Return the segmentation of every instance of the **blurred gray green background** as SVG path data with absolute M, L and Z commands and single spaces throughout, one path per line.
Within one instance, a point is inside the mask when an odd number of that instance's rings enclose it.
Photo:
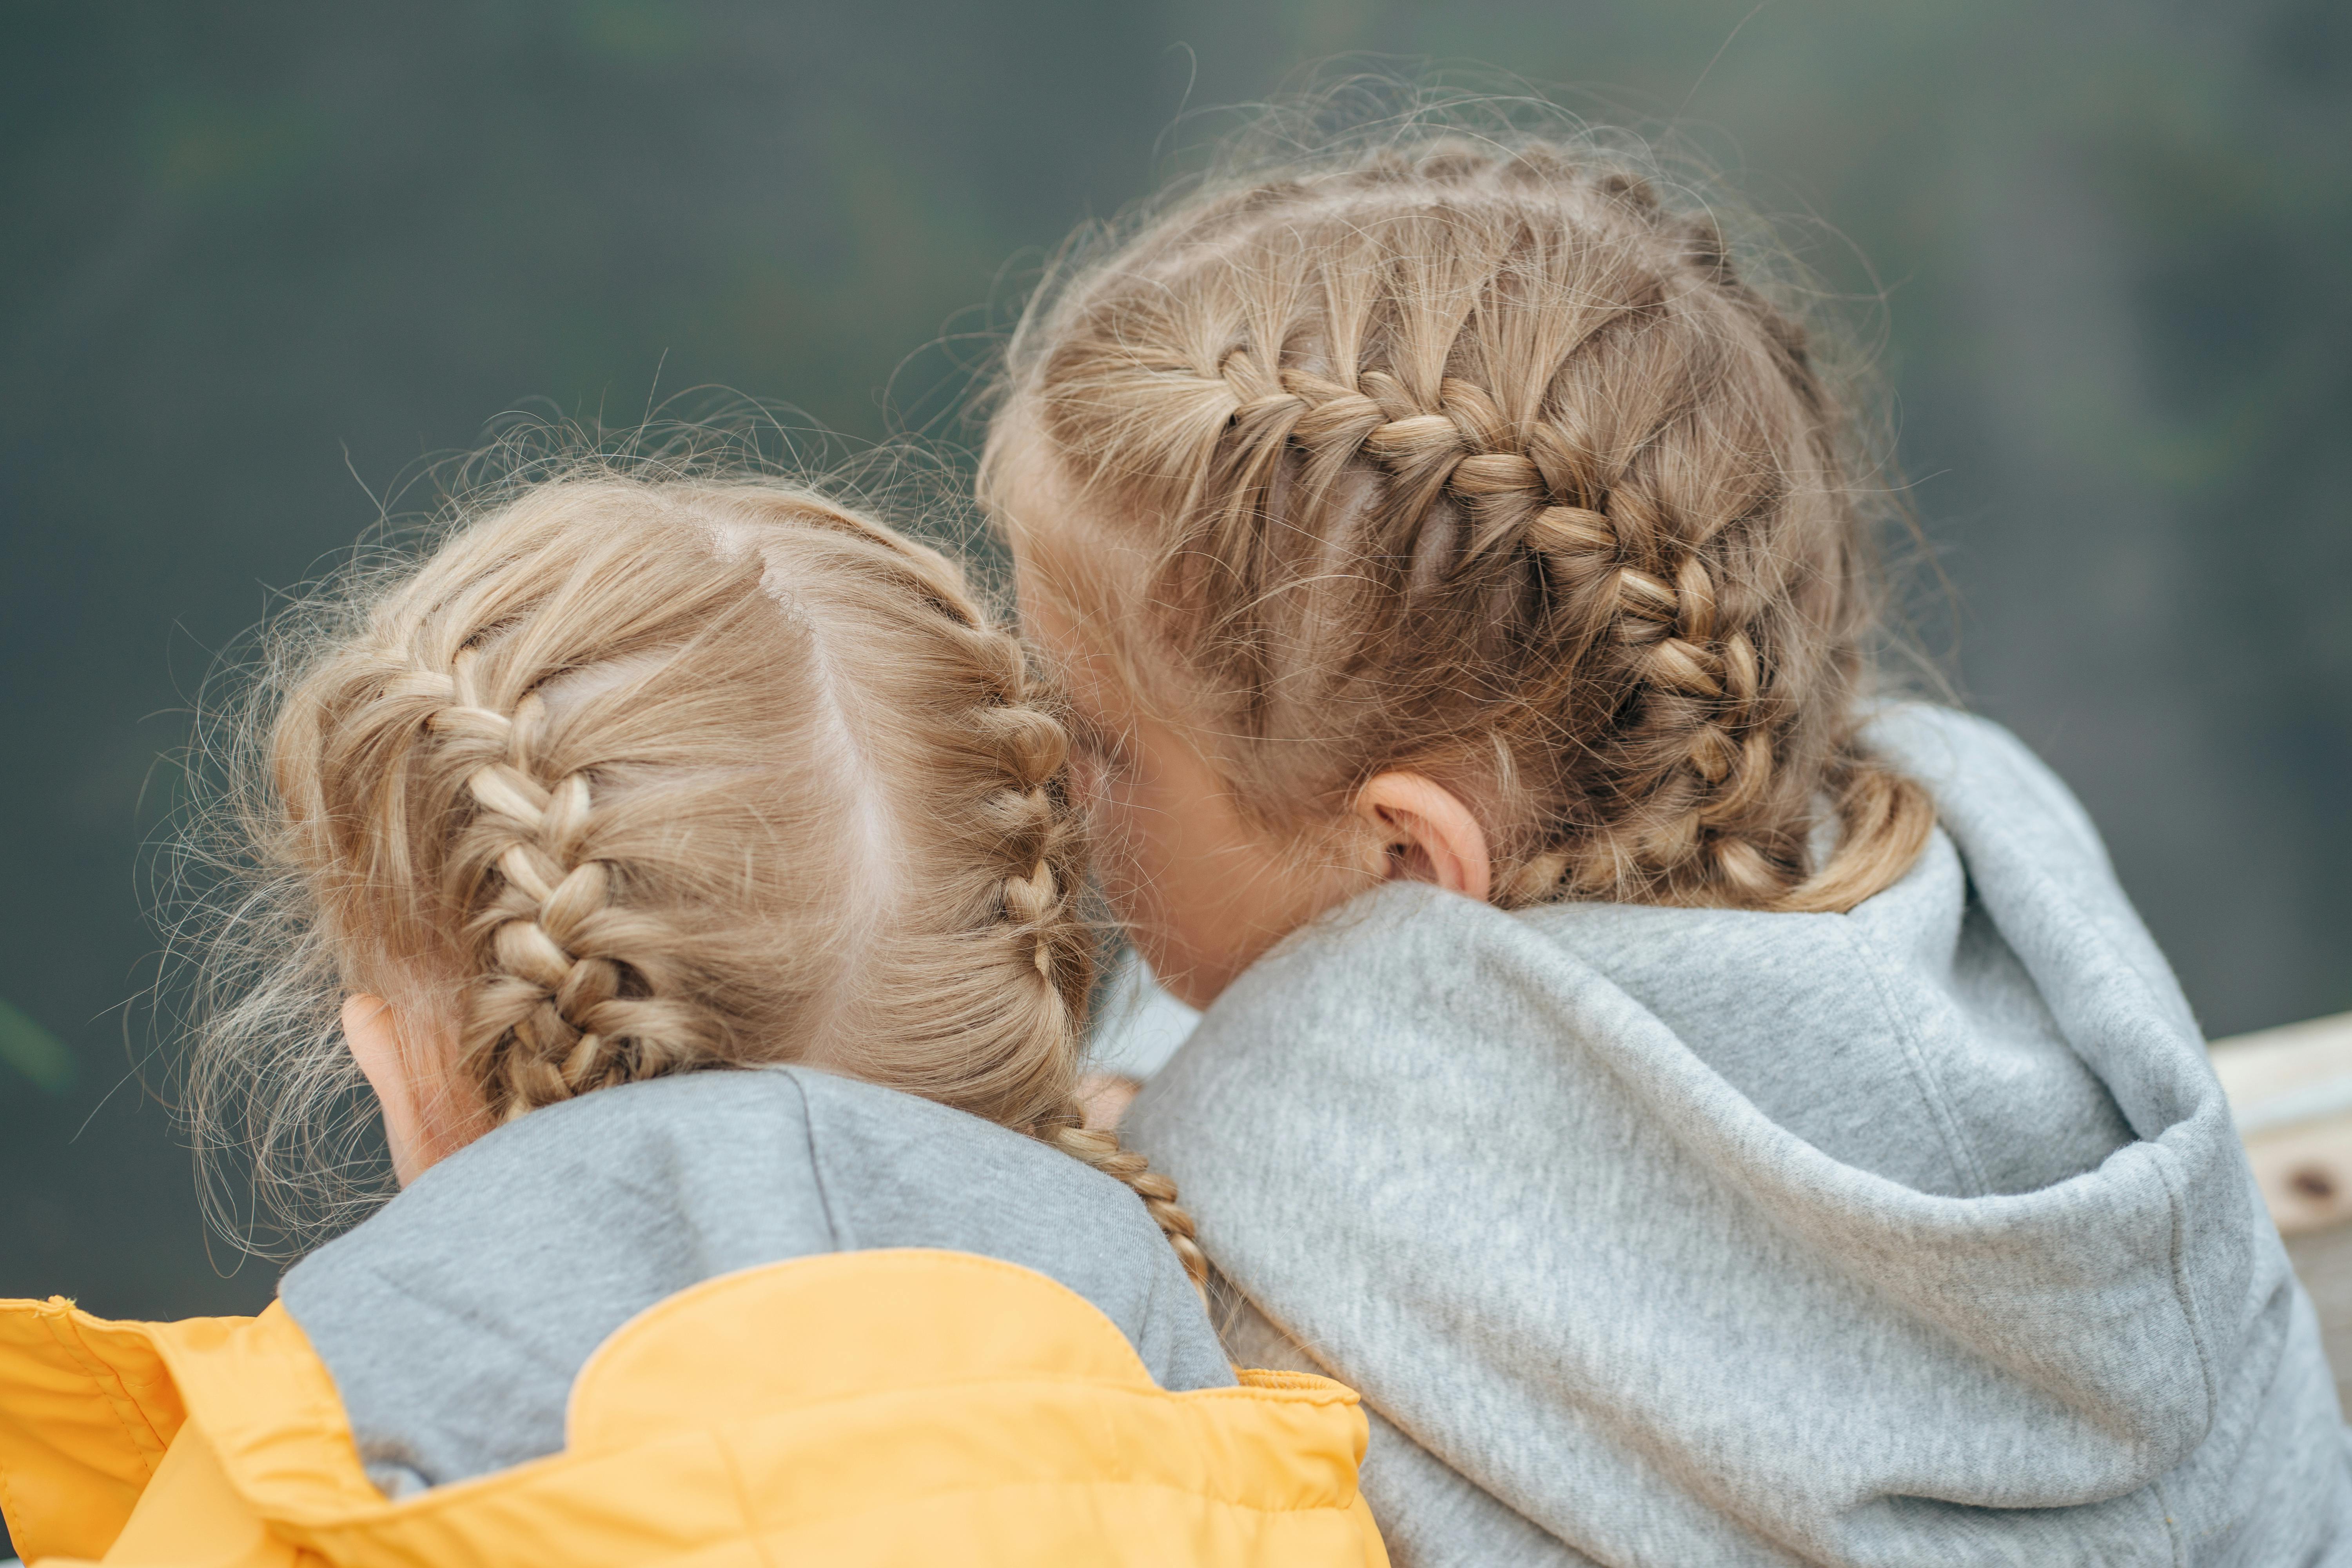
M 2352 1007 L 2352 9 L 2337 0 L 1924 3 L 1273 0 L 594 4 L 129 5 L 0 5 L 0 1295 L 66 1293 L 114 1316 L 252 1310 L 275 1279 L 203 1237 L 185 1153 L 151 1095 L 163 1038 L 134 1005 L 156 950 L 135 868 L 172 795 L 156 768 L 214 652 L 373 520 L 378 492 L 424 454 L 473 444 L 486 419 L 536 396 L 568 413 L 632 419 L 659 389 L 724 383 L 866 437 L 932 416 L 953 384 L 936 339 L 981 326 L 1040 247 L 1143 194 L 1181 109 L 1259 97 L 1311 60 L 1355 51 L 1492 64 L 1564 89 L 1584 112 L 1679 122 L 1765 210 L 1815 214 L 1808 258 L 1843 289 L 1886 291 L 1885 348 L 1917 509 L 1959 607 L 1923 624 L 1976 706 L 2017 728 L 2081 792 L 2213 1034 Z

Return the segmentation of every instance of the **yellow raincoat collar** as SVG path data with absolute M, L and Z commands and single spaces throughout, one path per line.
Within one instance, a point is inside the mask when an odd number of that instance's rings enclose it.
M 1378 1564 L 1387 1561 L 1355 1484 L 1367 1429 L 1352 1392 L 1307 1374 L 1244 1373 L 1238 1388 L 1163 1392 L 1118 1329 L 1086 1300 L 1030 1269 L 966 1254 L 907 1250 L 814 1256 L 714 1279 L 648 1309 L 603 1344 L 574 1382 L 564 1453 L 392 1503 L 365 1479 L 330 1375 L 280 1306 L 257 1317 L 151 1324 L 106 1323 L 59 1301 L 0 1303 L 0 1506 L 28 1563 L 61 1559 L 174 1568 L 285 1568 L 305 1562 L 367 1568 L 571 1564 L 573 1568 L 887 1563 Z

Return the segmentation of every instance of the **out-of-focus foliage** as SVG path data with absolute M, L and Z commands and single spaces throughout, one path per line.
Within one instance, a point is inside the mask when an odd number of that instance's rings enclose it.
M 52 1094 L 64 1093 L 74 1080 L 76 1064 L 73 1056 L 54 1036 L 17 1008 L 0 998 L 0 1066 L 11 1069 L 17 1079 Z M 0 1093 L 6 1093 L 8 1079 L 0 1077 Z
M 1142 194 L 1181 109 L 1265 95 L 1306 61 L 1354 50 L 1484 62 L 1558 85 L 1590 116 L 1669 123 L 1791 230 L 1870 332 L 1895 388 L 1914 504 L 1955 594 L 1921 598 L 1920 637 L 1956 658 L 1965 694 L 2051 756 L 2101 820 L 2126 881 L 2217 1033 L 2352 1006 L 2352 10 L 2336 0 L 2085 0 L 2085 4 L 1531 0 L 875 1 L 860 5 L 546 0 L 203 6 L 89 0 L 13 6 L 0 67 L 0 989 L 62 1030 L 82 1070 L 68 1093 L 0 1092 L 0 1294 L 72 1292 L 115 1314 L 247 1309 L 268 1293 L 265 1270 L 219 1277 L 197 1229 L 187 1164 L 151 1096 L 169 1039 L 113 1010 L 147 978 L 136 848 L 173 799 L 153 760 L 182 738 L 184 704 L 216 648 L 374 519 L 379 493 L 424 453 L 469 445 L 487 418 L 528 398 L 624 423 L 674 389 L 723 383 L 865 437 L 939 419 L 1023 277 L 1073 223 Z

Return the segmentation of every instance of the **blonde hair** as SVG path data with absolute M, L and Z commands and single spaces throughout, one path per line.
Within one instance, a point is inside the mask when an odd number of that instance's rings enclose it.
M 1380 146 L 1292 158 L 1287 166 L 1210 182 L 1042 293 L 1015 332 L 982 485 L 1033 580 L 1101 636 L 1129 640 L 1128 610 L 1143 606 L 1143 647 L 1116 654 L 1125 666 L 1173 671 L 1186 721 L 1220 737 L 1241 803 L 1273 825 L 1302 826 L 1384 768 L 1419 768 L 1476 802 L 1496 840 L 1497 902 L 1516 906 L 1570 898 L 1843 911 L 1903 875 L 1933 826 L 1927 793 L 1871 757 L 1857 740 L 1856 698 L 1875 611 L 1871 542 L 1845 417 L 1797 319 L 1744 279 L 1710 214 L 1668 197 L 1632 156 L 1546 136 L 1468 138 L 1406 127 Z M 1076 520 L 1026 510 L 1009 474 L 1039 461 L 1076 502 Z M 1813 826 L 1824 802 L 1839 821 L 1835 851 L 1816 864 Z
M 239 816 L 247 868 L 205 958 L 188 1094 L 201 1152 L 242 1142 L 281 1213 L 335 1190 L 340 1144 L 323 1107 L 354 1084 L 349 1057 L 327 1018 L 343 992 L 370 990 L 443 1023 L 493 1122 L 612 1085 L 708 1068 L 806 1060 L 964 1110 L 1049 1142 L 1134 1189 L 1197 1280 L 1204 1266 L 1172 1184 L 1082 1121 L 1075 1089 L 1095 945 L 1076 905 L 1087 868 L 1066 789 L 1064 728 L 1033 690 L 1020 644 L 992 622 L 950 560 L 815 492 L 751 478 L 644 478 L 593 466 L 462 512 L 439 548 L 329 605 L 271 689 Z

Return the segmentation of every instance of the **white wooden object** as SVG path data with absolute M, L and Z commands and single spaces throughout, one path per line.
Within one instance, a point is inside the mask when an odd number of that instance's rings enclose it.
M 2211 1056 L 2273 1217 L 2282 1233 L 2292 1236 L 2352 1220 L 2352 1013 L 2212 1042 Z

